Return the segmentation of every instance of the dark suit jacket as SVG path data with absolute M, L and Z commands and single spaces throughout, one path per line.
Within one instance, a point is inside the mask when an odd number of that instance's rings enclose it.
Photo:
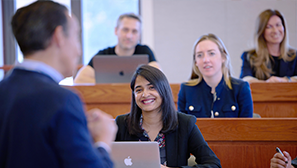
M 295 57 L 295 59 L 289 62 L 285 62 L 282 58 L 280 61 L 280 65 L 278 75 L 279 73 L 279 77 L 290 76 L 288 77 L 296 76 L 297 74 L 297 57 Z M 250 76 L 255 77 L 255 72 L 253 68 L 252 68 L 248 59 L 247 60 L 247 56 L 248 52 L 244 52 L 241 57 L 242 61 L 242 66 L 241 71 L 240 78 L 244 78 L 246 76 Z
M 296 168 L 297 168 L 297 157 L 291 161 L 291 164 Z
M 184 83 L 181 86 L 178 96 L 178 110 L 187 114 L 192 114 L 198 117 L 211 117 L 211 109 L 214 114 L 214 118 L 227 117 L 253 117 L 253 105 L 250 87 L 248 83 L 243 81 L 239 79 L 231 78 L 232 90 L 228 88 L 223 78 L 222 79 L 216 88 L 216 98 L 214 102 L 213 94 L 211 94 L 211 87 L 203 80 L 197 85 L 193 86 L 189 86 Z
M 16 168 L 20 167 L 25 168 L 77 168 L 112 167 L 113 165 L 106 150 L 102 148 L 95 149 L 92 145 L 92 140 L 87 127 L 87 123 L 81 102 L 78 96 L 71 91 L 60 86 L 51 78 L 47 75 L 31 71 L 18 69 L 14 69 L 11 74 L 0 82 L 0 168 Z
M 193 116 L 181 113 L 178 112 L 178 124 L 179 122 L 178 128 L 174 131 L 170 133 L 165 133 L 165 142 L 166 154 L 167 166 L 172 167 L 182 166 L 186 167 L 188 158 L 192 153 L 196 158 L 196 163 L 198 163 L 197 167 L 217 168 L 221 166 L 219 160 L 210 148 L 204 139 L 200 131 L 196 125 L 196 118 Z M 121 115 L 116 118 L 116 122 L 118 126 L 118 132 L 116 137 L 116 141 L 139 141 L 139 137 L 142 135 L 131 135 L 128 133 L 127 124 L 125 120 L 127 114 Z

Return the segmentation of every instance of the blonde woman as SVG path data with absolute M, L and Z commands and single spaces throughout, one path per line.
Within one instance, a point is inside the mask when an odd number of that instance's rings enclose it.
M 229 55 L 222 41 L 216 36 L 212 34 L 202 35 L 195 43 L 194 46 L 192 73 L 190 81 L 182 84 L 180 90 L 178 97 L 178 107 L 179 111 L 189 114 L 193 114 L 197 117 L 209 117 L 213 118 L 220 117 L 253 117 L 253 106 L 249 84 L 239 79 L 231 78 L 231 68 Z
M 288 43 L 288 33 L 284 16 L 277 10 L 267 9 L 260 14 L 256 22 L 255 39 L 255 48 L 249 51 L 244 52 L 241 57 L 243 61 L 240 78 L 251 83 L 252 82 L 284 82 L 297 81 L 297 65 L 296 50 L 290 47 Z

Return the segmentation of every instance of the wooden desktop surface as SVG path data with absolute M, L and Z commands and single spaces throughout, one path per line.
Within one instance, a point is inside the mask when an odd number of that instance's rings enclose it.
M 270 160 L 276 152 L 275 148 L 278 147 L 284 151 L 289 151 L 293 160 L 297 155 L 297 118 L 217 118 L 213 119 L 209 118 L 198 118 L 196 123 L 205 139 L 208 143 L 210 147 L 215 153 L 220 160 L 223 168 L 269 168 Z
M 270 161 L 275 152 L 275 148 L 278 147 L 284 151 L 288 151 L 294 159 L 297 155 L 297 110 L 296 106 L 297 98 L 297 83 L 286 83 L 262 84 L 251 84 L 252 94 L 254 105 L 254 111 L 259 114 L 264 118 L 217 118 L 213 119 L 207 118 L 198 118 L 196 123 L 205 139 L 208 143 L 210 147 L 220 159 L 223 168 L 260 168 L 269 167 Z M 110 114 L 114 117 L 129 112 L 131 99 L 131 90 L 128 84 L 97 84 L 99 85 L 70 86 L 69 88 L 73 89 L 82 97 L 87 109 L 97 107 Z M 177 102 L 177 96 L 180 84 L 171 84 L 175 103 Z
M 262 118 L 263 117 L 297 117 L 297 82 L 292 82 L 288 83 L 253 83 L 250 85 L 251 87 L 252 96 L 254 105 L 254 112 L 260 114 Z
M 254 113 L 258 113 L 262 117 L 297 117 L 297 83 L 291 83 L 252 83 L 251 86 L 252 97 L 254 106 Z M 87 109 L 95 108 L 99 108 L 115 117 L 120 114 L 124 114 L 130 111 L 131 94 L 131 90 L 129 84 L 107 84 L 87 85 L 65 86 L 75 90 L 81 97 Z M 170 84 L 173 94 L 175 104 L 177 103 L 178 93 L 180 88 L 180 84 Z

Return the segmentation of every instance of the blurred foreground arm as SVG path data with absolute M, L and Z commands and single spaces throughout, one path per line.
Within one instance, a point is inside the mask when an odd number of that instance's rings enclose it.
M 94 69 L 90 66 L 88 65 L 86 65 L 82 67 L 78 72 L 74 80 L 74 83 L 78 84 L 81 83 L 88 83 L 95 84 L 95 73 Z
M 93 109 L 87 112 L 87 116 L 88 122 L 88 127 L 93 138 L 95 142 L 102 142 L 106 144 L 110 147 L 111 147 L 111 143 L 115 140 L 115 138 L 117 131 L 117 126 L 111 115 L 105 113 L 98 109 Z

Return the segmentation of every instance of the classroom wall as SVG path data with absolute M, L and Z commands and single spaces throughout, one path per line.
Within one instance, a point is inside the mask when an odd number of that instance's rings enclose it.
M 292 47 L 297 47 L 296 25 L 297 21 L 296 16 L 297 0 L 206 0 L 141 0 L 141 13 L 143 20 L 143 28 L 142 43 L 150 46 L 154 52 L 156 57 L 168 79 L 170 83 L 179 83 L 185 81 L 190 77 L 192 61 L 193 44 L 199 36 L 208 33 L 214 33 L 222 39 L 229 52 L 233 69 L 233 76 L 239 77 L 242 63 L 240 57 L 243 51 L 247 50 L 253 47 L 253 37 L 255 22 L 258 15 L 263 11 L 269 8 L 277 9 L 283 13 L 286 19 L 289 33 L 289 42 Z

